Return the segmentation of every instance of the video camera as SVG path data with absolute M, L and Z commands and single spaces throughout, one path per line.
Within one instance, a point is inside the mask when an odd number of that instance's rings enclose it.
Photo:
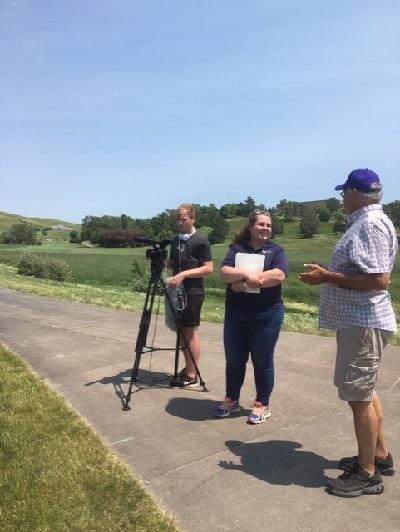
M 134 240 L 148 246 L 153 246 L 153 249 L 146 249 L 146 259 L 153 261 L 164 261 L 167 259 L 167 255 L 166 246 L 171 244 L 173 240 L 167 240 L 157 241 L 143 237 L 136 237 Z

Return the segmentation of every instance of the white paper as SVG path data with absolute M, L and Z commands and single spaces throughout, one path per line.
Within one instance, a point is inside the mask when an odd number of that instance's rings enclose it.
M 259 273 L 263 272 L 264 266 L 264 255 L 256 254 L 241 253 L 237 253 L 235 257 L 235 267 L 238 267 L 246 269 L 250 271 Z M 254 288 L 246 287 L 245 292 L 248 293 L 260 293 L 260 288 Z

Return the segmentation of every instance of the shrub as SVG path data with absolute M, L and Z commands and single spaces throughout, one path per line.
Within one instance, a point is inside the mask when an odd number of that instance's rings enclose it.
M 144 236 L 142 231 L 134 231 L 122 229 L 110 229 L 101 231 L 98 236 L 98 242 L 100 247 L 112 248 L 129 247 L 137 247 L 136 237 L 140 236 Z
M 43 269 L 44 269 L 42 257 L 39 255 L 35 255 L 31 253 L 22 253 L 18 261 L 17 266 L 17 273 L 21 275 L 38 277 L 43 278 Z
M 133 292 L 146 292 L 149 280 L 149 273 L 142 268 L 138 262 L 138 261 L 134 260 L 132 264 L 132 269 L 131 269 L 133 277 L 132 282 L 132 288 Z
M 52 257 L 27 253 L 22 253 L 17 264 L 17 273 L 21 275 L 32 276 L 38 278 L 50 279 L 61 282 L 65 281 L 71 276 L 71 270 L 68 264 L 61 260 Z

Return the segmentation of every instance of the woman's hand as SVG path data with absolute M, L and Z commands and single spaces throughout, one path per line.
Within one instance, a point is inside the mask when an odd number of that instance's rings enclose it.
M 261 287 L 262 283 L 262 279 L 260 278 L 260 274 L 255 272 L 248 272 L 244 281 L 247 286 L 251 288 L 257 288 Z
M 240 280 L 233 283 L 231 283 L 231 287 L 232 291 L 238 293 L 238 292 L 242 292 L 246 290 L 246 285 L 244 280 Z

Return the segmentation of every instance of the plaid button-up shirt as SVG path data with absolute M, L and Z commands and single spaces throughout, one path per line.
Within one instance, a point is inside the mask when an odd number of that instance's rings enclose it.
M 327 270 L 347 274 L 365 273 L 363 274 L 391 273 L 398 246 L 396 233 L 393 225 L 389 218 L 383 213 L 382 206 L 378 204 L 372 204 L 358 210 L 349 216 L 349 226 L 346 232 L 335 247 Z M 331 283 L 322 284 L 319 312 L 319 328 L 333 329 L 337 330 L 356 326 L 381 329 L 391 331 L 397 331 L 397 326 L 390 295 L 387 290 L 363 290 L 342 288 Z

